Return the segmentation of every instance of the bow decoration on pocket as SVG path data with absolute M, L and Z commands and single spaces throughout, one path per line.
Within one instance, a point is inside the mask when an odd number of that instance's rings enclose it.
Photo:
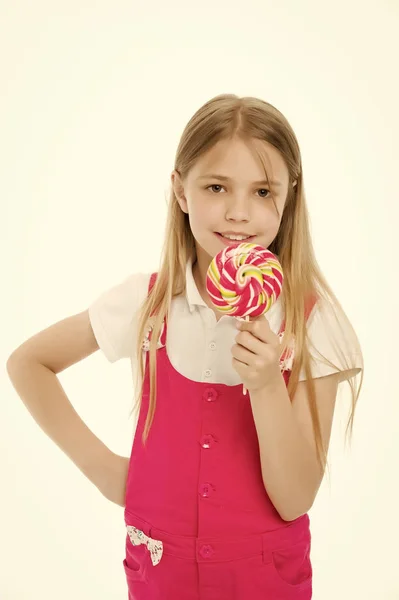
M 150 553 L 153 566 L 158 565 L 162 557 L 163 551 L 163 544 L 161 541 L 155 540 L 147 536 L 140 530 L 135 527 L 131 526 L 127 526 L 127 532 L 132 543 L 135 546 L 142 544 L 145 544 Z

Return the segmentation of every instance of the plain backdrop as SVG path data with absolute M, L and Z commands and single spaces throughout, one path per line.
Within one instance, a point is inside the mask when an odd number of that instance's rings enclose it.
M 311 511 L 315 600 L 391 600 L 399 598 L 398 568 L 398 393 L 397 368 L 399 328 L 397 289 L 398 193 L 398 45 L 399 7 L 397 1 L 245 1 L 160 2 L 92 1 L 0 1 L 0 131 L 1 357 L 2 365 L 0 415 L 0 599 L 5 600 L 63 600 L 76 599 L 117 600 L 128 598 L 123 566 L 125 535 L 122 508 L 108 502 L 35 423 L 10 384 L 5 367 L 9 354 L 27 338 L 62 318 L 84 310 L 98 295 L 133 272 L 157 269 L 164 227 L 169 179 L 179 138 L 189 118 L 205 102 L 219 93 L 259 96 L 285 113 L 298 136 L 303 158 L 305 186 L 317 259 L 358 334 L 365 360 L 364 384 L 357 410 L 352 447 L 344 446 L 344 430 L 349 412 L 349 386 L 341 387 L 330 447 L 331 480 L 325 479 Z M 91 429 L 115 452 L 127 456 L 131 449 L 133 388 L 129 360 L 110 365 L 100 351 L 58 376 L 71 401 Z

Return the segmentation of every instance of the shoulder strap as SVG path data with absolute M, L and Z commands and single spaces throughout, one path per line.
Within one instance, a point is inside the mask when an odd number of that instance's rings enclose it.
M 157 277 L 157 273 L 156 272 L 151 274 L 148 287 L 148 291 L 149 293 L 152 289 L 155 283 Z
M 159 339 L 162 345 L 166 344 L 167 322 L 167 318 L 165 317 L 162 329 L 161 330 L 160 337 Z M 156 272 L 151 274 L 148 287 L 148 294 L 151 291 L 156 281 L 158 273 Z M 152 335 L 152 326 L 151 328 L 148 335 L 148 340 L 150 340 Z
M 305 303 L 305 318 L 307 321 L 312 311 L 318 300 L 318 296 L 315 292 L 314 294 L 310 295 Z
M 305 302 L 305 320 L 307 321 L 312 311 L 318 300 L 318 297 L 316 293 L 314 293 L 307 298 Z M 280 328 L 279 334 L 283 333 L 285 330 L 285 320 L 284 318 Z

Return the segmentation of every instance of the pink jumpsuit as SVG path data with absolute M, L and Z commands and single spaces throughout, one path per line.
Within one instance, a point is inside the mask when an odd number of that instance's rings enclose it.
M 149 402 L 148 352 L 143 397 L 128 472 L 124 516 L 125 526 L 138 528 L 142 543 L 126 534 L 126 554 L 123 564 L 127 580 L 130 600 L 310 600 L 312 595 L 311 537 L 307 513 L 291 523 L 282 520 L 269 498 L 262 480 L 258 442 L 249 396 L 243 394 L 243 385 L 230 386 L 190 380 L 175 370 L 167 356 L 166 346 L 157 349 L 157 401 L 154 419 L 145 448 L 141 440 Z M 159 555 L 159 541 L 163 547 L 160 562 L 153 559 Z M 307 305 L 306 318 L 314 305 L 314 299 Z M 152 274 L 149 289 L 154 283 L 156 274 Z M 289 372 L 284 371 L 284 379 L 288 384 Z M 163 334 L 165 340 L 167 331 L 165 322 Z

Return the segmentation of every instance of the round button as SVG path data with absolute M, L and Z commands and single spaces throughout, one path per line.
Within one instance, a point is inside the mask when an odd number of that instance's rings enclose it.
M 215 401 L 218 395 L 215 389 L 211 388 L 210 388 L 205 391 L 204 396 L 203 396 L 206 401 L 211 402 Z
M 206 369 L 204 373 L 206 377 L 210 377 L 212 373 L 213 372 L 209 369 Z
M 213 437 L 210 435 L 204 435 L 201 439 L 201 445 L 203 449 L 208 449 L 210 448 L 212 443 L 213 443 Z
M 214 549 L 209 545 L 203 545 L 200 550 L 200 554 L 202 558 L 210 558 L 214 553 Z
M 203 483 L 205 484 L 201 484 L 199 492 L 201 497 L 206 498 L 208 498 L 210 495 L 212 491 L 211 486 L 209 483 Z
M 216 348 L 216 344 L 215 342 L 211 342 L 209 345 L 209 347 L 211 350 L 215 350 Z

